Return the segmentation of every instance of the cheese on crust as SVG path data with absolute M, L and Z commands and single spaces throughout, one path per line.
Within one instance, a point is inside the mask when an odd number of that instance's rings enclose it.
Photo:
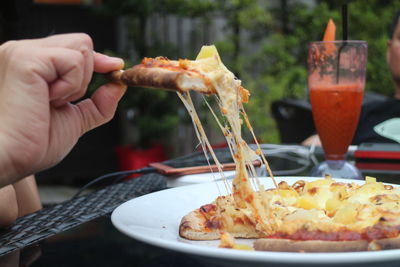
M 215 92 L 219 109 L 226 123 L 221 123 L 217 116 L 209 105 L 210 109 L 226 139 L 236 165 L 236 175 L 232 183 L 232 188 L 226 181 L 225 188 L 227 193 L 225 197 L 219 197 L 212 205 L 216 206 L 213 215 L 199 209 L 189 216 L 196 216 L 197 223 L 189 225 L 189 218 L 185 217 L 182 221 L 180 234 L 184 237 L 190 236 L 190 232 L 203 232 L 207 234 L 198 238 L 210 239 L 219 238 L 222 232 L 228 232 L 235 237 L 266 237 L 276 235 L 292 235 L 300 231 L 332 233 L 343 231 L 348 231 L 362 234 L 365 230 L 378 224 L 387 226 L 400 225 L 400 202 L 398 191 L 387 187 L 371 178 L 363 185 L 341 183 L 328 177 L 310 182 L 298 181 L 291 186 L 284 182 L 277 185 L 267 162 L 263 155 L 259 146 L 254 152 L 242 138 L 242 124 L 246 125 L 254 138 L 254 142 L 258 145 L 255 135 L 243 107 L 243 103 L 248 101 L 249 92 L 241 86 L 241 82 L 222 63 L 217 53 L 207 52 L 208 56 L 194 61 L 183 60 L 179 61 L 179 66 L 185 69 L 197 72 L 208 81 Z M 188 110 L 194 124 L 197 136 L 204 151 L 209 151 L 223 178 L 223 171 L 206 135 L 189 93 L 177 93 Z M 276 187 L 275 189 L 265 190 L 258 179 L 252 163 L 255 158 L 261 159 L 264 164 Z
M 254 225 L 255 231 L 266 233 L 273 233 L 281 222 L 274 213 L 269 210 L 264 208 L 266 204 L 265 200 L 262 195 L 263 189 L 258 180 L 254 166 L 252 166 L 253 160 L 261 158 L 273 179 L 272 174 L 258 144 L 254 133 L 243 107 L 242 103 L 248 101 L 249 95 L 248 91 L 241 86 L 241 81 L 235 78 L 234 74 L 227 69 L 221 61 L 219 56 L 214 47 L 209 47 L 202 50 L 197 60 L 193 61 L 185 61 L 179 64 L 190 70 L 196 70 L 210 82 L 216 93 L 217 102 L 222 115 L 226 121 L 225 126 L 221 123 L 215 113 L 212 111 L 226 139 L 236 165 L 236 176 L 233 180 L 233 184 L 231 188 L 227 184 L 228 193 L 232 193 L 233 201 L 231 205 L 240 210 Z M 208 150 L 216 164 L 220 164 L 214 153 L 199 119 L 194 107 L 189 93 L 177 93 L 188 110 L 196 130 L 196 133 L 204 151 Z M 259 155 L 253 150 L 248 145 L 242 138 L 242 130 L 243 118 L 253 136 L 255 142 L 258 146 Z M 225 215 L 226 224 L 231 225 L 229 215 Z M 223 175 L 221 168 L 219 172 Z
M 375 182 L 360 185 L 353 183 L 349 184 L 337 182 L 328 177 L 310 182 L 299 181 L 292 186 L 283 183 L 279 184 L 280 190 L 270 189 L 263 192 L 254 192 L 254 194 L 264 205 L 259 207 L 266 214 L 274 214 L 282 223 L 275 227 L 273 234 L 265 230 L 260 223 L 259 219 L 255 217 L 252 207 L 246 204 L 242 207 L 237 205 L 233 195 L 223 196 L 218 197 L 212 204 L 214 208 L 213 212 L 204 212 L 203 219 L 210 222 L 204 224 L 213 225 L 219 231 L 229 232 L 235 237 L 258 238 L 272 236 L 277 233 L 281 236 L 290 236 L 295 234 L 299 231 L 333 233 L 348 231 L 362 235 L 369 229 L 378 226 L 382 228 L 400 227 L 400 196 L 397 189 L 385 186 L 381 183 Z M 220 237 L 217 233 L 214 237 Z

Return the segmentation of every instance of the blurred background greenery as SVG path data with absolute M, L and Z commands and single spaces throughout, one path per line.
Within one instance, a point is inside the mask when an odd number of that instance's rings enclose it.
M 97 11 L 103 14 L 124 16 L 131 46 L 122 48 L 118 55 L 137 63 L 143 56 L 155 56 L 162 55 L 170 58 L 185 57 L 194 58 L 202 44 L 216 44 L 224 63 L 242 80 L 244 85 L 251 93 L 251 101 L 246 107 L 256 131 L 262 142 L 279 143 L 279 136 L 269 108 L 272 101 L 286 97 L 293 98 L 306 99 L 307 95 L 306 77 L 307 45 L 310 41 L 321 40 L 328 19 L 333 18 L 337 27 L 337 40 L 342 37 L 341 5 L 348 1 L 349 23 L 349 39 L 368 40 L 369 48 L 368 69 L 366 90 L 389 96 L 394 92 L 385 60 L 385 53 L 387 38 L 387 28 L 395 11 L 400 5 L 400 0 L 357 0 L 353 1 L 305 0 L 272 0 L 268 1 L 248 0 L 129 0 L 121 1 L 105 0 L 97 7 Z M 134 121 L 142 137 L 138 138 L 140 144 L 147 145 L 154 139 L 168 136 L 178 124 L 187 118 L 178 111 L 181 106 L 175 95 L 157 90 L 131 89 L 125 96 L 121 107 L 125 109 L 131 107 L 135 109 Z M 175 16 L 179 19 L 197 19 L 197 25 L 191 29 L 191 38 L 198 38 L 192 43 L 190 52 L 180 47 L 178 35 L 178 43 L 165 41 L 162 34 L 149 33 L 149 26 L 162 16 Z M 210 37 L 210 32 L 218 20 L 223 20 L 222 35 Z M 173 31 L 175 25 L 167 25 L 169 31 Z M 159 27 L 164 27 L 162 21 L 158 20 Z M 209 43 L 201 43 L 200 35 L 204 40 Z
M 322 39 L 327 22 L 331 18 L 336 22 L 338 40 L 342 35 L 342 25 L 341 8 L 344 3 L 348 4 L 349 23 L 348 38 L 368 41 L 369 51 L 366 90 L 390 97 L 394 92 L 385 57 L 388 27 L 394 14 L 400 8 L 400 0 L 174 0 L 0 0 L 0 43 L 10 40 L 45 37 L 50 35 L 74 32 L 85 32 L 92 37 L 95 50 L 124 58 L 128 67 L 139 62 L 144 57 L 166 56 L 172 59 L 183 58 L 194 59 L 202 45 L 215 43 L 226 66 L 236 74 L 251 93 L 250 101 L 245 107 L 260 141 L 264 143 L 289 143 L 281 133 L 290 133 L 299 138 L 294 142 L 301 142 L 313 129 L 307 94 L 307 50 L 309 42 Z M 82 183 L 87 179 L 122 169 L 136 169 L 155 161 L 159 161 L 193 152 L 198 144 L 189 116 L 176 94 L 159 90 L 140 88 L 129 88 L 120 105 L 116 116 L 108 123 L 84 135 L 63 162 L 38 176 L 40 181 L 53 181 L 52 177 L 58 177 L 68 183 Z M 285 123 L 296 130 L 283 131 L 274 119 L 271 109 L 277 101 L 284 98 L 296 99 L 307 104 L 304 117 Z M 222 146 L 224 142 L 222 134 L 214 126 L 199 94 L 193 94 L 208 135 L 214 146 Z M 104 81 L 101 75 L 95 75 L 89 90 L 93 91 Z M 308 129 L 307 135 L 299 132 L 304 129 Z M 127 166 L 120 162 L 128 160 Z

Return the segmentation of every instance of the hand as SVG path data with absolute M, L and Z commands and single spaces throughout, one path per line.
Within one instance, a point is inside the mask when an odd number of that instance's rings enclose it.
M 12 183 L 28 175 L 50 167 L 62 160 L 84 133 L 110 120 L 114 115 L 118 102 L 127 88 L 122 85 L 109 83 L 102 86 L 95 91 L 91 98 L 82 100 L 74 104 L 70 101 L 76 101 L 83 97 L 92 76 L 93 71 L 103 73 L 124 68 L 122 59 L 113 58 L 94 52 L 92 41 L 89 36 L 82 34 L 63 34 L 35 40 L 12 41 L 0 46 L 0 186 Z
M 321 140 L 320 139 L 318 135 L 314 135 L 310 136 L 301 143 L 304 146 L 322 146 Z

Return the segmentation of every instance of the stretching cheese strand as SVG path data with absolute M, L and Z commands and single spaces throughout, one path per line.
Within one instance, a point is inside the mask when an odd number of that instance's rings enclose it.
M 230 187 L 227 185 L 226 180 L 224 173 L 222 169 L 222 165 L 217 158 L 213 149 L 206 135 L 203 127 L 194 106 L 189 92 L 181 93 L 177 92 L 179 97 L 188 111 L 193 123 L 196 134 L 206 158 L 206 160 L 210 166 L 209 159 L 207 153 L 207 147 L 210 152 L 211 156 L 213 159 L 218 169 L 218 171 L 223 179 L 227 192 L 230 192 Z M 218 187 L 219 194 L 221 194 L 220 190 Z M 215 181 L 215 176 L 214 179 Z
M 242 95 L 238 92 L 241 88 L 240 81 L 236 79 L 233 74 L 223 65 L 217 52 L 208 51 L 207 62 L 210 63 L 210 59 L 215 59 L 213 65 L 204 67 L 204 76 L 210 81 L 217 92 L 217 101 L 222 114 L 224 115 L 228 122 L 228 126 L 223 127 L 212 110 L 213 115 L 217 120 L 218 125 L 223 132 L 236 165 L 236 175 L 233 181 L 233 197 L 237 207 L 244 209 L 250 208 L 253 217 L 258 223 L 257 228 L 267 234 L 274 234 L 274 229 L 278 229 L 280 222 L 276 218 L 272 211 L 266 208 L 266 202 L 262 196 L 264 189 L 257 178 L 255 170 L 252 164 L 255 158 L 257 157 L 255 153 L 242 138 L 241 131 L 241 127 L 242 121 L 239 114 L 243 114 L 246 124 L 251 132 L 258 148 L 261 151 L 253 130 L 245 113 L 242 104 Z M 219 172 L 223 175 L 222 169 L 209 142 L 207 137 L 195 110 L 189 94 L 183 94 L 177 93 L 183 102 L 188 110 L 194 124 L 196 130 L 196 134 L 202 146 L 205 153 L 207 147 L 218 167 Z M 278 188 L 267 161 L 263 155 L 261 157 L 276 187 Z M 255 187 L 258 187 L 258 193 L 251 187 L 248 170 L 251 176 L 256 179 Z M 205 58 L 198 57 L 197 65 Z M 245 166 L 249 166 L 249 171 Z

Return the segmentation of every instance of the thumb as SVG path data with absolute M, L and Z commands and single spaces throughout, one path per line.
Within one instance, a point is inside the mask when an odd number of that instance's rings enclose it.
M 82 134 L 90 130 L 107 122 L 112 119 L 114 115 L 119 101 L 125 93 L 127 87 L 124 85 L 112 83 L 108 83 L 98 88 L 89 99 L 86 99 L 78 103 L 77 105 L 80 111 L 82 120 L 81 124 Z

